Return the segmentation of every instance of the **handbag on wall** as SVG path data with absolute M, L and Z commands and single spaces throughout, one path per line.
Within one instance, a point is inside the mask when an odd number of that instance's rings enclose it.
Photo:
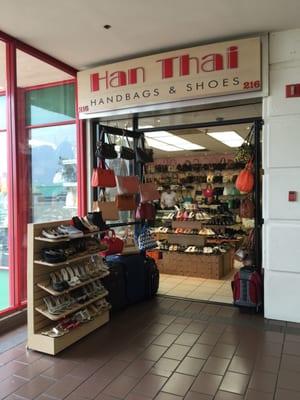
M 254 185 L 253 166 L 253 165 L 252 161 L 248 161 L 248 162 L 245 167 L 239 174 L 235 183 L 235 187 L 241 192 L 244 193 L 248 193 L 252 192 Z
M 114 159 L 118 157 L 118 155 L 115 149 L 115 144 L 111 143 L 109 135 L 107 134 L 108 143 L 105 143 L 105 131 L 103 127 L 102 129 L 99 142 L 97 142 L 95 155 L 96 157 L 102 159 L 100 160 L 109 159 Z
M 142 164 L 151 163 L 154 161 L 153 156 L 153 149 L 147 148 L 144 147 L 142 143 L 142 139 L 140 137 L 139 142 L 139 143 L 136 149 L 136 160 L 137 162 Z
M 203 196 L 207 198 L 209 198 L 213 197 L 214 193 L 214 190 L 211 184 L 207 184 L 206 188 L 203 190 L 202 191 Z
M 156 241 L 151 233 L 150 229 L 145 225 L 142 229 L 142 230 L 139 236 L 138 237 L 138 246 L 140 250 L 148 250 L 153 249 L 157 247 L 157 245 Z
M 118 210 L 122 211 L 126 211 L 135 210 L 136 208 L 136 202 L 135 195 L 131 194 L 120 194 L 116 196 L 116 206 Z
M 254 216 L 254 204 L 252 200 L 248 197 L 241 201 L 240 210 L 240 217 L 243 218 L 247 218 L 252 219 Z
M 92 187 L 112 188 L 116 186 L 116 182 L 114 170 L 107 168 L 98 167 L 93 169 L 91 184 L 92 184 Z
M 149 203 L 140 203 L 136 211 L 136 219 L 149 220 L 153 220 L 155 219 L 156 211 L 155 207 L 153 204 Z
M 101 211 L 103 219 L 107 221 L 119 220 L 119 213 L 115 201 L 106 201 L 106 197 L 104 191 L 104 189 L 102 193 L 99 197 L 98 201 L 94 201 L 93 204 L 93 211 Z
M 140 195 L 140 202 L 143 203 L 160 199 L 160 195 L 154 183 L 148 182 L 150 183 L 142 183 L 139 185 Z
M 111 229 L 107 231 L 104 237 L 101 241 L 101 243 L 107 246 L 107 250 L 104 251 L 100 253 L 102 256 L 106 256 L 121 253 L 123 250 L 124 244 L 123 240 L 116 236 L 114 230 Z
M 136 176 L 116 176 L 117 189 L 119 194 L 137 194 L 139 191 L 139 178 Z
M 127 160 L 134 160 L 135 158 L 135 151 L 131 148 L 128 137 L 125 135 L 125 131 L 123 129 L 122 144 L 120 148 L 120 158 Z M 123 145 L 125 144 L 127 144 L 127 146 Z M 126 143 L 125 142 L 126 139 Z

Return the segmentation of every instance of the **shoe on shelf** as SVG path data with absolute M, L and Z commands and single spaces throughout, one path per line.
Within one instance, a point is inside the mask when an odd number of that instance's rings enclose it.
M 68 235 L 60 232 L 59 231 L 55 229 L 50 229 L 51 228 L 47 229 L 43 229 L 42 232 L 42 236 L 49 239 L 59 239 L 68 238 Z
M 84 233 L 80 230 L 75 227 L 76 226 L 68 225 L 60 225 L 57 229 L 59 232 L 63 234 L 68 235 L 69 238 L 79 238 L 84 236 Z

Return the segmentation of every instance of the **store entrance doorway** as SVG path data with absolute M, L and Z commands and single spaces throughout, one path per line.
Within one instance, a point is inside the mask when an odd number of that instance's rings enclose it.
M 145 180 L 156 184 L 161 194 L 154 226 L 154 231 L 159 244 L 160 252 L 153 252 L 153 256 L 157 256 L 157 262 L 161 275 L 159 295 L 222 303 L 232 304 L 231 280 L 236 272 L 243 266 L 253 266 L 261 271 L 261 228 L 262 224 L 261 205 L 261 136 L 262 119 L 258 118 L 243 118 L 226 121 L 222 120 L 209 123 L 192 123 L 178 126 L 150 127 L 140 127 L 144 134 L 146 141 L 154 150 L 155 163 L 145 166 Z M 249 193 L 240 192 L 236 187 L 236 178 L 250 160 L 255 185 Z M 244 259 L 237 260 L 236 252 L 240 249 L 244 250 Z M 189 148 L 189 143 L 191 150 L 177 151 L 176 146 Z

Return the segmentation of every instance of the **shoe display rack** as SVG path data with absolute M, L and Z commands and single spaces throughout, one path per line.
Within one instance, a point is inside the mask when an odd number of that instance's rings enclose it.
M 95 285 L 109 273 L 99 269 L 94 276 L 90 276 L 83 281 L 78 280 L 76 283 L 61 291 L 56 291 L 50 283 L 50 274 L 56 273 L 64 268 L 71 271 L 74 265 L 83 265 L 99 254 L 99 250 L 88 251 L 73 255 L 62 262 L 54 263 L 43 261 L 41 255 L 43 250 L 58 247 L 68 243 L 72 244 L 73 240 L 82 240 L 90 237 L 97 236 L 100 232 L 85 233 L 82 238 L 78 239 L 66 238 L 60 238 L 50 239 L 42 236 L 42 231 L 46 229 L 55 229 L 61 225 L 70 225 L 70 221 L 54 221 L 56 222 L 28 224 L 28 270 L 27 274 L 28 306 L 28 338 L 27 347 L 30 349 L 53 355 L 58 353 L 109 321 L 109 306 L 106 301 L 107 306 L 102 309 L 97 309 L 96 305 L 100 302 L 105 302 L 105 297 L 109 293 L 105 290 L 101 290 L 100 284 Z M 63 302 L 65 298 L 73 298 L 75 291 L 82 290 L 89 287 L 89 285 L 93 285 L 99 290 L 90 297 L 87 296 L 83 301 L 77 302 L 71 302 L 67 307 L 63 308 L 57 313 L 49 312 L 44 300 L 47 296 L 57 301 L 59 305 Z M 54 335 L 48 336 L 44 332 L 56 332 L 59 323 L 73 317 L 77 313 L 84 318 L 80 323 L 76 323 L 72 329 L 67 329 L 63 335 Z M 88 306 L 97 311 L 92 318 L 85 320 L 84 317 Z

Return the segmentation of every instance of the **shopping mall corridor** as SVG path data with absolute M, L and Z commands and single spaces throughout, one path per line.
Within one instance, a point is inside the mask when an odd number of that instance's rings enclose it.
M 171 299 L 160 296 L 153 300 L 137 305 L 115 315 L 109 324 L 86 337 L 76 344 L 54 357 L 26 350 L 24 342 L 16 344 L 13 331 L 11 334 L 12 348 L 0 354 L 0 399 L 15 400 L 30 399 L 51 400 L 115 400 L 119 399 L 134 400 L 182 400 L 243 400 L 295 400 L 300 399 L 300 324 L 296 324 L 262 319 L 261 315 L 242 314 L 234 307 Z M 7 341 L 8 335 L 2 338 Z

